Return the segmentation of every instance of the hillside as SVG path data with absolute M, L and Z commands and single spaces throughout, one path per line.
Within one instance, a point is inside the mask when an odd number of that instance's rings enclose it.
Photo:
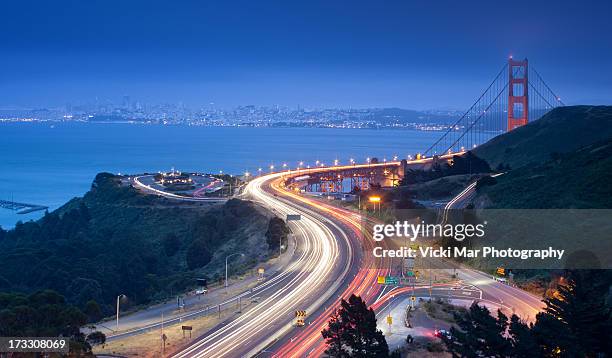
M 91 300 L 98 302 L 106 313 L 111 312 L 114 300 L 119 293 L 129 296 L 129 305 L 136 305 L 163 298 L 195 284 L 194 277 L 208 277 L 211 281 L 220 277 L 225 252 L 239 247 L 251 256 L 236 264 L 233 268 L 245 267 L 268 255 L 266 236 L 270 219 L 253 204 L 247 201 L 231 200 L 223 205 L 205 207 L 188 203 L 170 202 L 166 199 L 141 194 L 133 188 L 121 185 L 120 180 L 111 174 L 99 174 L 95 179 L 91 190 L 82 198 L 74 199 L 58 210 L 47 214 L 37 222 L 18 223 L 13 230 L 0 232 L 0 291 L 30 293 L 42 289 L 52 289 L 65 296 L 68 302 L 82 308 Z
M 496 168 L 500 164 L 509 165 L 514 169 L 530 163 L 541 163 L 550 159 L 553 153 L 566 153 L 574 151 L 580 148 L 612 137 L 612 106 L 568 106 L 554 109 L 540 119 L 493 139 L 475 149 L 474 152 L 477 156 L 486 160 L 492 168 Z
M 488 185 L 478 189 L 478 196 L 475 201 L 476 207 L 499 208 L 600 208 L 612 208 L 612 188 L 609 179 L 612 174 L 612 138 L 580 148 L 569 153 L 556 155 L 551 159 L 540 164 L 529 164 L 517 169 L 512 170 L 505 174 L 496 178 L 493 185 Z

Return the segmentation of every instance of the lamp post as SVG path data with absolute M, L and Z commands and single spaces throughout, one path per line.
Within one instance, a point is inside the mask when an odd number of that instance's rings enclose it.
M 228 283 L 228 260 L 230 257 L 238 255 L 245 256 L 245 254 L 243 253 L 235 253 L 227 256 L 225 260 L 225 288 L 227 291 Z
M 122 294 L 121 294 L 117 296 L 116 305 L 116 331 L 118 331 L 119 323 L 119 317 L 120 303 L 120 299 L 123 298 L 127 297 L 126 295 Z

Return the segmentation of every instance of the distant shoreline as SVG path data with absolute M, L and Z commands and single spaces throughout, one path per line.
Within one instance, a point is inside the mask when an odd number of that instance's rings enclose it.
M 10 119 L 0 118 L 0 125 L 8 123 L 19 124 L 30 124 L 35 123 L 44 124 L 48 123 L 55 124 L 91 124 L 95 125 L 102 124 L 116 124 L 135 125 L 158 126 L 220 128 L 278 128 L 297 129 L 310 128 L 333 129 L 353 129 L 376 130 L 401 130 L 431 132 L 440 132 L 448 130 L 450 126 L 431 123 L 408 123 L 404 125 L 381 125 L 361 126 L 318 124 L 305 124 L 299 123 L 277 124 L 244 123 L 226 124 L 190 123 L 165 123 L 158 120 L 152 121 L 142 121 L 136 120 L 132 121 L 128 120 L 124 121 L 95 121 L 73 120 L 31 119 Z

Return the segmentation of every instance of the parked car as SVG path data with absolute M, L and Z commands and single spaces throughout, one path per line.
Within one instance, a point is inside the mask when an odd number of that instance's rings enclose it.
M 440 330 L 436 329 L 434 332 L 434 336 L 438 337 L 439 338 L 445 338 L 449 340 L 452 339 L 452 336 L 450 332 L 446 330 L 442 329 Z

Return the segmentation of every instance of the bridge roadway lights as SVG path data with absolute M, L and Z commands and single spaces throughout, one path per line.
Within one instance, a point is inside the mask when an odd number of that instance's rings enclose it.
M 397 182 L 403 178 L 407 162 L 405 160 L 399 163 L 394 163 L 388 162 L 384 165 L 358 166 L 354 164 L 351 166 L 342 166 L 321 172 L 309 173 L 310 177 L 305 191 L 324 192 L 344 192 L 344 180 L 350 179 L 351 190 L 356 187 L 362 190 L 368 190 L 372 184 L 377 183 L 386 186 L 395 186 Z

